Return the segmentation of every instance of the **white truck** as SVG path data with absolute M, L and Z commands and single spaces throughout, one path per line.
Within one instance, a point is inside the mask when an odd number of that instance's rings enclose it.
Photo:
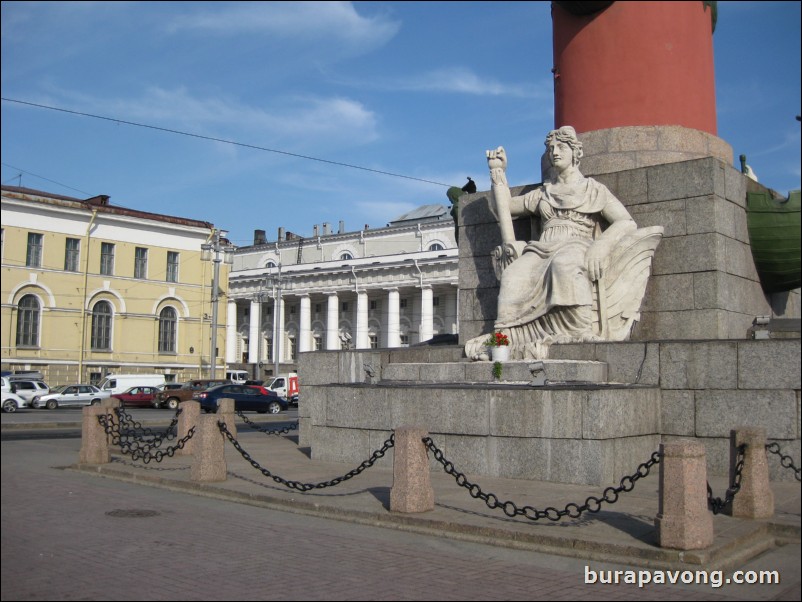
M 98 387 L 104 392 L 108 392 L 112 395 L 124 392 L 130 388 L 136 386 L 146 386 L 157 387 L 162 385 L 166 382 L 164 375 L 158 374 L 108 374 Z
M 290 373 L 288 374 L 278 375 L 264 385 L 265 388 L 276 393 L 281 397 L 285 398 L 289 402 L 297 405 L 299 397 L 299 382 L 297 373 Z

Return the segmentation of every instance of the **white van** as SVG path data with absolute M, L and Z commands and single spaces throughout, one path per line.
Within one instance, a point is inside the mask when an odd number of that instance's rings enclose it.
M 251 379 L 250 374 L 245 370 L 237 370 L 231 369 L 225 371 L 226 379 L 235 384 L 244 384 L 246 381 Z
M 108 392 L 112 395 L 124 392 L 130 388 L 136 386 L 148 386 L 157 387 L 162 385 L 166 382 L 164 375 L 156 374 L 108 374 L 99 386 L 101 391 Z
M 288 374 L 279 375 L 264 385 L 265 388 L 276 393 L 281 397 L 294 404 L 298 404 L 299 394 L 299 382 L 297 373 L 290 373 Z

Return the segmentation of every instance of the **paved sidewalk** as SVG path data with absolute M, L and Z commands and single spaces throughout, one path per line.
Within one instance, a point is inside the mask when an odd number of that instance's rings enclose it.
M 599 513 L 586 513 L 576 520 L 567 517 L 558 522 L 509 517 L 499 508 L 491 510 L 441 469 L 432 473 L 436 509 L 423 514 L 400 514 L 388 510 L 393 478 L 390 454 L 360 474 L 335 486 L 304 493 L 285 487 L 250 465 L 228 441 L 226 445 L 227 481 L 216 483 L 195 483 L 190 480 L 191 457 L 179 456 L 145 464 L 115 452 L 111 463 L 103 465 L 72 465 L 73 469 L 105 477 L 280 510 L 494 545 L 632 566 L 684 569 L 732 569 L 769 550 L 776 550 L 777 542 L 800 541 L 800 483 L 772 483 L 776 509 L 775 518 L 755 522 L 719 515 L 714 518 L 715 544 L 706 550 L 684 552 L 662 549 L 656 545 L 654 519 L 658 511 L 659 466 L 654 467 L 648 477 L 638 480 L 633 491 L 621 494 L 616 504 L 602 503 Z M 295 435 L 267 435 L 239 425 L 239 442 L 252 459 L 272 475 L 303 483 L 323 483 L 346 474 L 356 467 L 310 459 L 309 450 L 298 446 Z M 584 504 L 589 496 L 602 497 L 604 487 L 571 485 L 466 475 L 471 482 L 497 497 L 500 503 L 510 500 L 520 507 L 529 505 L 541 510 L 551 506 L 561 510 L 569 503 Z M 714 477 L 710 482 L 716 496 L 724 496 L 727 481 Z M 632 473 L 649 458 L 633 459 Z M 784 579 L 800 581 L 798 568 L 795 575 L 784 575 Z

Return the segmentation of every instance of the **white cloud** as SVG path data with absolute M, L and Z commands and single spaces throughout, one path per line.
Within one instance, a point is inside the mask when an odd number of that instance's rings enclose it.
M 527 85 L 503 83 L 489 77 L 483 77 L 464 67 L 439 68 L 413 77 L 397 79 L 386 84 L 401 89 L 417 91 L 435 91 L 486 96 L 540 97 L 552 97 L 553 91 L 549 81 L 542 85 Z
M 178 16 L 168 23 L 167 29 L 172 32 L 185 31 L 196 31 L 228 36 L 250 33 L 267 34 L 271 37 L 294 41 L 324 40 L 329 47 L 345 44 L 353 49 L 374 48 L 384 43 L 399 31 L 400 23 L 381 17 L 367 17 L 360 15 L 351 2 L 245 2 L 241 3 L 225 3 L 217 10 L 206 10 Z
M 295 151 L 311 144 L 315 149 L 333 142 L 355 144 L 365 144 L 378 138 L 375 114 L 361 103 L 342 97 L 324 98 L 312 97 L 277 100 L 270 106 L 251 106 L 229 97 L 194 97 L 185 87 L 170 89 L 150 87 L 138 98 L 120 98 L 114 99 L 86 96 L 79 92 L 56 92 L 60 99 L 42 103 L 79 111 L 219 138 L 266 147 L 280 143 Z

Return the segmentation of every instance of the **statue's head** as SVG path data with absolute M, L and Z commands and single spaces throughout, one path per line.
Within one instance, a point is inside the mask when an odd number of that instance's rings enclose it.
M 574 128 L 570 126 L 563 126 L 555 130 L 550 131 L 545 140 L 545 146 L 548 148 L 554 140 L 567 144 L 572 149 L 573 155 L 573 165 L 578 166 L 583 155 L 583 147 L 582 143 L 579 139 Z

